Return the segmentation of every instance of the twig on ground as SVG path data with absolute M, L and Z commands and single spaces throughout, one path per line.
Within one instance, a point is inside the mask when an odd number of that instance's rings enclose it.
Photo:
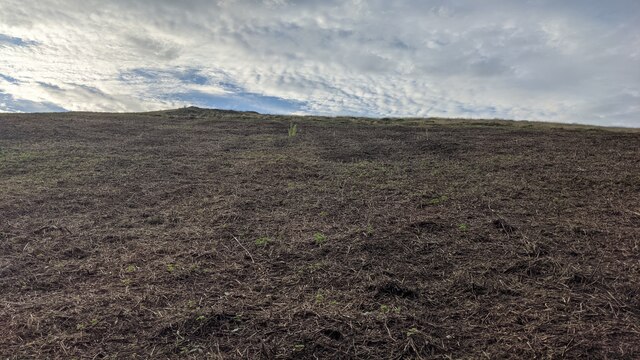
M 248 255 L 253 263 L 255 263 L 254 259 L 251 254 L 246 247 L 242 245 L 240 241 L 234 236 L 233 235 L 234 240 L 239 244 Z

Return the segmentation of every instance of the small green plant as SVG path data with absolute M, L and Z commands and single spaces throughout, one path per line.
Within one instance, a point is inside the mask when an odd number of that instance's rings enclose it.
M 188 346 L 184 346 L 180 347 L 180 354 L 182 355 L 186 355 L 198 353 L 201 354 L 204 352 L 203 347 L 202 345 L 194 344 L 189 344 Z
M 32 152 L 21 152 L 18 157 L 19 160 L 21 161 L 25 161 L 33 159 L 36 157 L 36 154 Z
M 127 266 L 125 270 L 127 273 L 131 273 L 136 271 L 136 269 L 135 265 L 131 264 Z
M 315 273 L 323 269 L 324 265 L 323 261 L 310 264 L 298 267 L 296 273 L 300 276 L 307 276 L 307 275 Z
M 313 235 L 316 246 L 317 245 L 322 245 L 327 239 L 325 235 L 321 233 L 316 233 Z
M 374 229 L 372 225 L 370 224 L 368 224 L 364 232 L 365 236 L 370 237 L 373 235 L 374 231 Z
M 396 306 L 394 306 L 392 307 L 385 304 L 382 304 L 380 307 L 380 313 L 384 314 L 388 314 L 392 312 L 396 314 L 398 314 L 401 312 L 401 308 Z
M 288 131 L 288 136 L 291 137 L 295 137 L 297 134 L 297 124 L 291 123 L 290 124 Z
M 171 263 L 169 264 L 167 264 L 166 268 L 169 273 L 173 273 L 177 269 L 175 264 Z
M 431 199 L 429 202 L 430 205 L 438 205 L 448 200 L 448 197 L 444 195 L 442 196 L 441 196 Z
M 324 302 L 325 298 L 325 296 L 319 291 L 318 291 L 315 296 L 315 302 L 319 304 L 320 303 Z
M 153 225 L 160 225 L 164 223 L 164 218 L 161 216 L 153 216 L 148 218 L 144 221 L 148 224 Z
M 189 266 L 188 271 L 191 273 L 197 273 L 201 271 L 199 264 L 195 263 Z
M 266 237 L 261 237 L 255 240 L 255 245 L 258 246 L 265 246 L 271 241 L 270 238 Z
M 98 320 L 94 318 L 95 319 L 91 319 L 88 324 L 83 323 L 79 323 L 76 325 L 76 329 L 81 331 L 85 329 L 90 326 L 92 327 L 96 326 L 99 322 Z
M 300 351 L 304 350 L 305 346 L 304 344 L 295 344 L 294 347 L 294 351 Z
M 196 320 L 196 321 L 201 322 L 206 320 L 206 316 L 202 315 L 201 315 L 197 317 Z
M 406 333 L 407 337 L 410 337 L 415 335 L 419 333 L 419 330 L 416 328 L 409 328 Z
M 464 232 L 468 231 L 468 227 L 469 228 L 467 224 L 466 224 L 463 223 L 458 225 L 458 229 L 463 232 Z

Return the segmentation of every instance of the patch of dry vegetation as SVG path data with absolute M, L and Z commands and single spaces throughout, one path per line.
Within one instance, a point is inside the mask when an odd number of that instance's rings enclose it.
M 0 356 L 7 358 L 184 357 L 205 358 L 506 358 L 559 357 L 640 358 L 640 248 L 638 234 L 640 223 L 640 136 L 637 132 L 550 128 L 533 124 L 459 121 L 292 118 L 189 108 L 166 112 L 139 114 L 86 114 L 1 115 L 0 120 L 0 307 Z M 298 127 L 290 137 L 292 119 Z

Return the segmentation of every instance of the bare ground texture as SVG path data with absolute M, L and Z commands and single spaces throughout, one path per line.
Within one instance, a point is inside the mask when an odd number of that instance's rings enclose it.
M 640 359 L 640 132 L 515 122 L 288 117 L 187 108 L 173 111 L 138 114 L 62 114 L 0 115 L 0 358 L 145 358 L 346 359 L 597 358 Z M 297 136 L 287 136 L 291 121 L 298 125 Z

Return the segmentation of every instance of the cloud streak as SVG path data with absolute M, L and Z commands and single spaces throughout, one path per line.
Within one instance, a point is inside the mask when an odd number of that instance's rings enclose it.
M 410 1 L 337 1 L 235 0 L 147 1 L 45 0 L 39 2 L 4 0 L 0 5 L 0 111 L 40 111 L 44 105 L 70 110 L 135 111 L 159 109 L 190 104 L 281 113 L 303 113 L 337 115 L 495 117 L 634 126 L 640 126 L 640 5 L 637 1 L 546 1 L 505 3 L 501 1 Z

